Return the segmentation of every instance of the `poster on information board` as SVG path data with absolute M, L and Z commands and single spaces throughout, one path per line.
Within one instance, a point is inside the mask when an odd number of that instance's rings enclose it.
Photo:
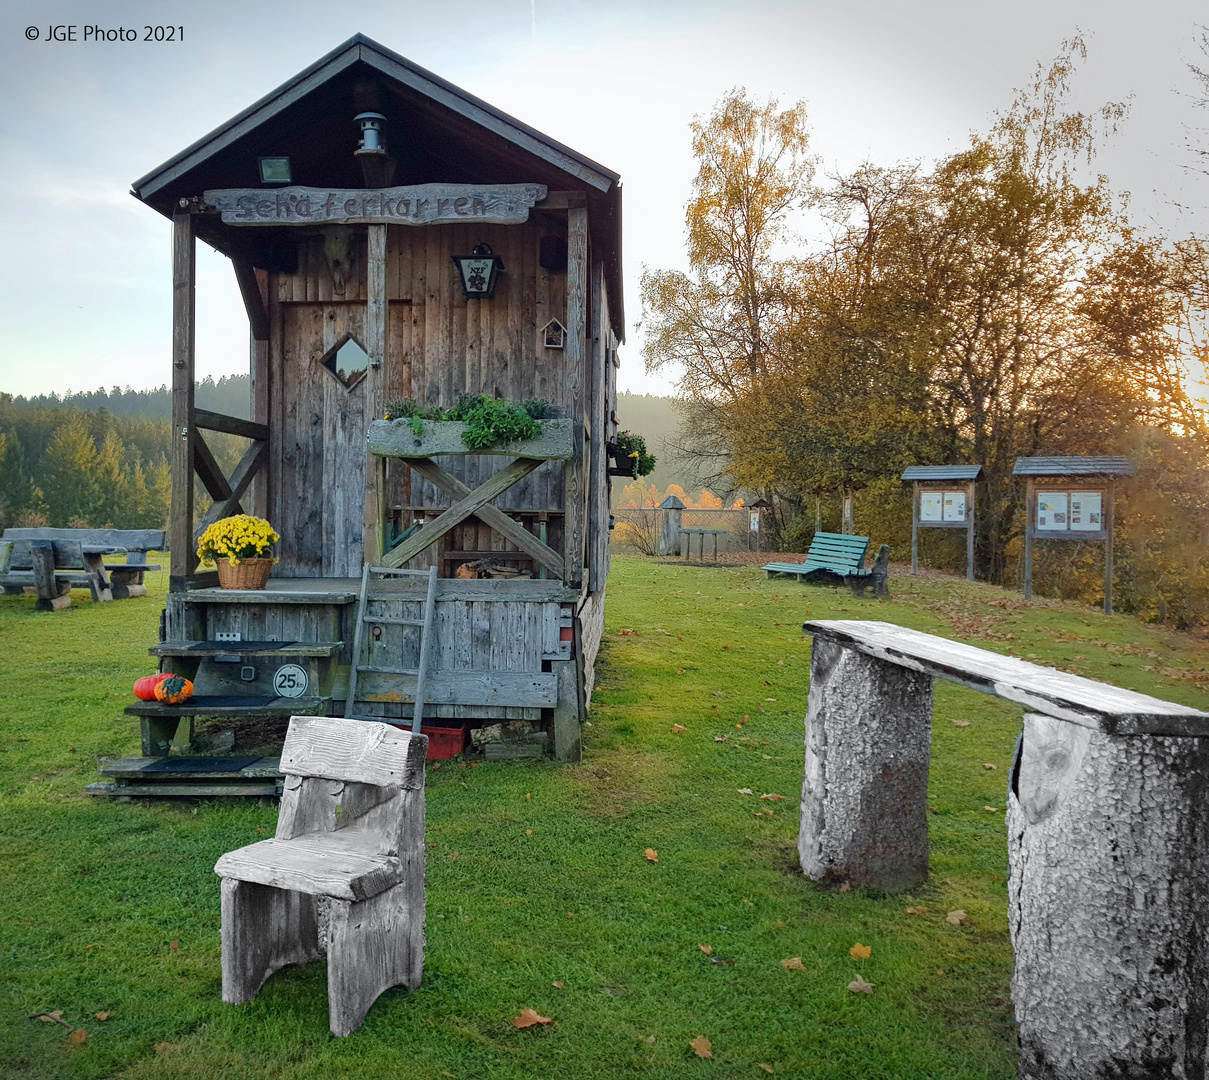
M 1037 530 L 1064 532 L 1068 530 L 1068 493 L 1064 491 L 1042 491 L 1037 493 Z
M 924 522 L 938 522 L 943 520 L 944 493 L 940 492 L 931 492 L 925 491 L 920 494 L 920 508 L 919 521 Z
M 964 523 L 966 516 L 966 493 L 961 491 L 944 492 L 943 513 L 943 520 L 947 522 Z
M 1086 532 L 1098 532 L 1104 530 L 1103 509 L 1103 494 L 1099 491 L 1072 491 L 1070 494 L 1069 523 L 1071 531 Z

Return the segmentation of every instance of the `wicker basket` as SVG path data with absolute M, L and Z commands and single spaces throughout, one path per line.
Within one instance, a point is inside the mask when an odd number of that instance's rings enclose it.
M 216 560 L 220 587 L 229 590 L 259 590 L 264 589 L 275 561 L 271 558 L 249 558 L 241 560 L 238 564 L 232 564 L 228 558 L 223 557 Z

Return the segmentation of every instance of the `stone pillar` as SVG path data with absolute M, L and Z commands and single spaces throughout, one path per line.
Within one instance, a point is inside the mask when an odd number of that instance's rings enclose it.
M 1096 1077 L 1206 1077 L 1209 1017 L 1209 739 L 1146 735 L 1112 736 L 1065 721 L 1030 713 L 1026 717 L 1008 796 L 1009 918 L 1015 963 L 1011 989 L 1018 1023 L 1019 1075 L 1023 1080 L 1072 1080 Z
M 812 645 L 799 842 L 800 863 L 807 877 L 900 891 L 922 883 L 928 874 L 927 797 L 933 692 L 933 677 L 864 654 L 816 635 Z
M 682 512 L 685 506 L 682 500 L 670 494 L 660 505 L 661 515 L 661 526 L 657 552 L 661 556 L 670 555 L 675 556 L 679 554 L 680 536 L 679 532 L 682 526 Z

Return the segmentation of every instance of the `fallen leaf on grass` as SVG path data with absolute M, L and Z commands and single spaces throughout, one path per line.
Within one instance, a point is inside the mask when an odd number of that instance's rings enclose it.
M 564 983 L 560 981 L 554 981 L 552 984 L 553 987 L 560 990 L 564 988 Z
M 622 629 L 618 631 L 618 636 L 622 636 L 631 635 L 636 632 L 632 629 Z
M 715 736 L 714 739 L 716 743 L 725 743 L 728 739 L 730 735 L 723 735 Z
M 907 907 L 906 912 L 907 916 L 912 916 L 925 914 L 927 910 L 926 906 L 920 905 L 919 906 Z
M 713 950 L 711 946 L 707 944 L 699 944 L 699 949 L 707 956 L 713 956 Z
M 970 721 L 966 720 L 952 720 L 951 723 L 955 726 L 959 727 L 963 727 L 970 726 Z
M 771 1074 L 775 1071 L 771 1065 L 764 1063 L 758 1063 L 757 1067 L 769 1074 Z
M 104 1022 L 108 1020 L 110 1015 L 107 1011 L 101 1011 L 94 1014 L 98 1021 Z
M 990 805 L 984 805 L 983 807 L 984 811 L 993 812 L 998 812 L 998 808 L 994 806 Z
M 858 977 L 848 984 L 849 992 L 856 993 L 872 994 L 875 984 L 864 981 L 859 975 Z
M 677 673 L 678 675 L 682 675 L 686 673 L 686 669 L 677 669 Z
M 711 1043 L 705 1036 L 701 1035 L 690 1042 L 690 1046 L 698 1057 L 704 1059 L 712 1058 Z
M 679 733 L 685 731 L 686 729 L 683 725 L 679 724 L 673 724 L 670 729 L 672 733 Z
M 519 1029 L 522 1029 L 537 1025 L 549 1026 L 553 1023 L 552 1018 L 540 1016 L 536 1011 L 531 1008 L 525 1008 L 518 1017 L 512 1018 L 511 1025 Z
M 172 939 L 169 946 L 170 951 L 174 952 L 179 950 L 179 939 Z
M 993 763 L 982 763 L 982 769 L 990 771 L 997 770 L 997 765 Z
M 652 1034 L 645 1038 L 645 1042 L 652 1045 L 656 1042 L 656 1036 Z
M 156 1054 L 163 1054 L 175 1051 L 179 1049 L 179 1044 L 172 1044 L 165 1040 L 155 1046 L 154 1050 Z
M 261 827 L 256 827 L 256 831 L 258 834 L 265 835 L 265 829 Z
M 854 959 L 868 959 L 871 954 L 871 946 L 867 946 L 857 942 L 850 949 L 850 956 Z
M 752 789 L 748 788 L 744 788 L 740 789 L 736 789 L 738 793 L 745 795 L 749 795 L 753 794 Z
M 645 857 L 649 863 L 658 863 L 658 853 L 655 849 L 647 848 L 644 852 Z
M 761 794 L 760 799 L 764 801 L 784 801 L 786 797 L 782 795 L 774 793 Z
M 962 925 L 967 919 L 967 914 L 965 910 L 958 909 L 949 912 L 946 916 L 946 923 L 953 925 Z
M 793 958 L 781 959 L 782 966 L 788 970 L 805 970 L 805 967 L 800 957 L 791 957 Z
M 532 829 L 528 829 L 525 831 L 527 836 L 528 835 L 532 835 L 533 831 Z
M 88 1037 L 88 1033 L 87 1029 L 80 1028 L 71 1032 L 67 1037 L 67 1041 L 73 1045 L 78 1047 L 84 1045 Z
M 849 882 L 845 881 L 840 886 L 838 891 L 842 893 L 846 893 L 851 891 L 851 886 Z

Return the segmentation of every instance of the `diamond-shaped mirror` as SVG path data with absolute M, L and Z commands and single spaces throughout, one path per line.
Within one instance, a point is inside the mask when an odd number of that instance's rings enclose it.
M 329 352 L 320 362 L 333 375 L 347 388 L 351 390 L 365 375 L 369 364 L 369 357 L 358 342 L 350 336 L 346 336 L 345 340 Z

